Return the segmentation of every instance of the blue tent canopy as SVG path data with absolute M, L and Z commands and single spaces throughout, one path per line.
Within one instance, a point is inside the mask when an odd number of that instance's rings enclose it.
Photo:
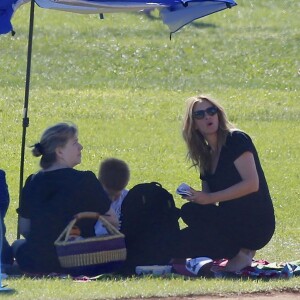
M 128 0 L 125 1 L 109 0 L 35 0 L 35 3 L 42 8 L 59 10 L 76 13 L 89 14 L 99 14 L 123 12 L 138 11 L 142 11 L 152 9 L 158 9 L 163 22 L 168 26 L 171 33 L 173 33 L 194 20 L 231 7 L 236 5 L 236 2 L 232 0 L 212 0 L 208 1 L 202 0 Z M 15 11 L 22 5 L 30 1 L 31 0 L 1 0 L 0 7 L 0 34 L 4 34 L 12 31 L 13 27 L 11 23 L 11 19 Z

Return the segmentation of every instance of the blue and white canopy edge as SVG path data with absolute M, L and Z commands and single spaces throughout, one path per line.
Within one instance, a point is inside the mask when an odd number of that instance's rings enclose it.
M 164 8 L 160 10 L 160 15 L 163 21 L 169 28 L 171 33 L 175 32 L 184 26 L 197 19 L 231 7 L 237 5 L 233 0 L 225 1 L 202 1 L 192 0 L 190 1 L 181 1 L 177 4 L 171 7 Z
M 139 11 L 157 9 L 160 11 L 160 15 L 163 21 L 169 28 L 172 34 L 187 24 L 197 19 L 225 9 L 230 8 L 236 5 L 236 2 L 232 0 L 211 0 L 207 1 L 199 0 L 155 0 L 151 1 L 147 0 L 135 0 L 117 1 L 113 0 L 109 1 L 101 0 L 35 0 L 35 3 L 42 8 L 59 10 L 76 13 L 89 14 L 98 14 L 124 12 Z M 11 19 L 14 13 L 19 6 L 30 1 L 31 0 L 1 0 L 0 7 L 0 34 L 7 33 L 12 31 Z

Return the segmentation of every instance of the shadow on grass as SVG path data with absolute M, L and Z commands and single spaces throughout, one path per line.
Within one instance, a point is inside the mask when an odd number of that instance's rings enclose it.
M 202 22 L 195 22 L 198 20 L 193 20 L 189 25 L 196 28 L 216 28 L 217 26 L 215 24 Z M 151 21 L 157 20 L 161 21 L 161 19 L 158 14 L 154 12 L 153 14 L 151 10 L 146 11 L 142 12 L 142 14 L 146 16 L 149 20 L 153 20 Z M 140 15 L 141 13 L 134 13 Z
M 3 294 L 12 294 L 16 293 L 15 289 L 12 289 L 5 286 L 1 286 L 0 289 L 0 295 Z

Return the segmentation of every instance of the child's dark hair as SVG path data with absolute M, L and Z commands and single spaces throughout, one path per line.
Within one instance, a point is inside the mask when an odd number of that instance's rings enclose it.
M 117 191 L 123 190 L 125 188 L 129 181 L 130 177 L 130 171 L 128 166 L 125 161 L 119 159 L 113 158 L 108 158 L 101 162 L 99 170 L 98 178 L 101 183 L 105 186 L 105 188 Z

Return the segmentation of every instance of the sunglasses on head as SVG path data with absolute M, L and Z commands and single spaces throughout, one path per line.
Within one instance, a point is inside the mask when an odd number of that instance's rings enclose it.
M 218 112 L 218 108 L 214 106 L 212 106 L 204 110 L 198 110 L 193 112 L 193 117 L 196 119 L 203 119 L 205 117 L 205 113 L 209 115 L 209 116 L 213 116 L 214 115 Z

